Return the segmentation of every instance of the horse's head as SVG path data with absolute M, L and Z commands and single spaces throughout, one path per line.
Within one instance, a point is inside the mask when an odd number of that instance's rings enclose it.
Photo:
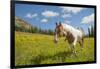
M 63 27 L 61 23 L 58 24 L 57 22 L 56 25 L 54 35 L 54 42 L 57 43 L 58 41 L 58 37 L 61 37 L 63 34 L 62 30 L 63 32 Z

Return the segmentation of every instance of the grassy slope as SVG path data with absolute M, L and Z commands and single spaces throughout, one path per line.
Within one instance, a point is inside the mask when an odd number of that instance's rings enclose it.
M 77 52 L 77 57 L 70 52 L 70 49 L 68 43 L 64 41 L 64 38 L 60 38 L 58 44 L 55 44 L 53 41 L 53 36 L 38 34 L 23 33 L 21 32 L 15 32 L 15 64 L 18 65 L 23 65 L 44 64 L 58 63 L 71 62 L 75 62 L 90 61 L 94 61 L 94 39 L 92 38 L 85 38 L 84 48 L 82 51 L 80 46 L 77 42 L 76 48 Z

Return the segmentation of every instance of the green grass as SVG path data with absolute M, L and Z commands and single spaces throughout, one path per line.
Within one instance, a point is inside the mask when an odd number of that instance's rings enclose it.
M 54 38 L 54 36 L 39 34 L 24 33 L 20 32 L 15 32 L 15 65 L 28 65 L 43 64 L 50 64 L 59 63 L 63 63 L 68 62 L 66 63 L 73 62 L 77 62 L 90 61 L 94 61 L 94 39 L 92 38 L 85 38 L 84 48 L 82 51 L 80 46 L 77 42 L 76 48 L 75 46 L 77 52 L 77 56 L 76 56 L 73 54 L 72 53 L 70 50 L 68 43 L 64 41 L 64 38 L 60 38 L 58 44 L 55 44 L 53 40 Z

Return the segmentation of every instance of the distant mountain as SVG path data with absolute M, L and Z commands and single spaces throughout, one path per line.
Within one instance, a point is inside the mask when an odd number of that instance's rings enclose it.
M 15 31 L 26 32 L 32 33 L 36 33 L 40 32 L 40 29 L 35 26 L 32 25 L 28 23 L 24 20 L 23 20 L 20 18 L 16 16 L 15 17 Z
M 33 26 L 20 18 L 16 16 L 15 17 L 15 27 L 23 28 L 25 29 L 29 29 Z

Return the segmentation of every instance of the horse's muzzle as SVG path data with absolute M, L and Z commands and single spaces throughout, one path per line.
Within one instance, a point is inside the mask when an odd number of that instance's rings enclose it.
M 58 43 L 58 40 L 54 40 L 54 43 Z

